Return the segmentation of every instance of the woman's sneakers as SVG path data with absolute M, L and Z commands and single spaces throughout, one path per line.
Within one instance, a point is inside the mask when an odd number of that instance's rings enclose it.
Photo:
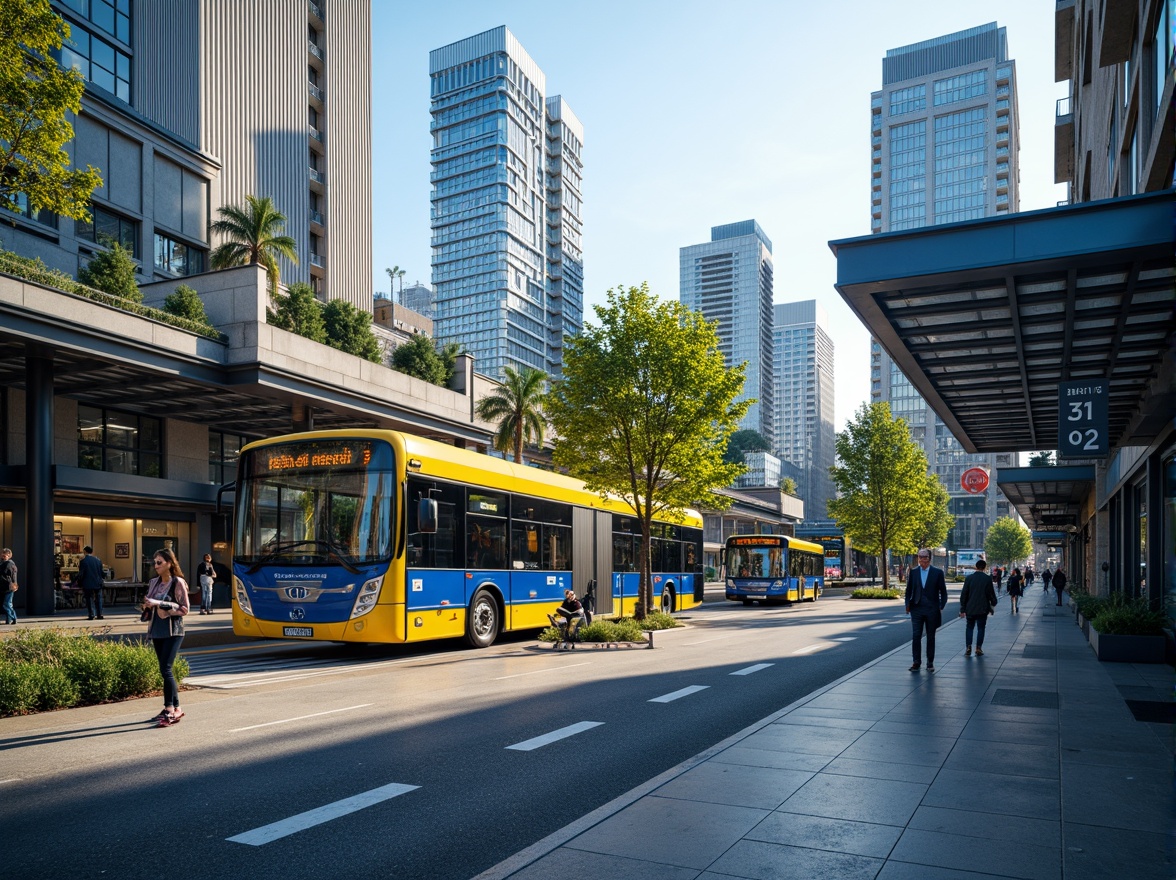
M 178 723 L 186 713 L 178 710 L 173 713 L 162 712 L 157 722 L 155 727 L 168 727 Z

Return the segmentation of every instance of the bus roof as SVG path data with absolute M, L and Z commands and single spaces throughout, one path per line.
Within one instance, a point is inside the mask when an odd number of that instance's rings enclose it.
M 406 452 L 406 473 L 446 480 L 458 481 L 571 503 L 635 517 L 633 507 L 620 498 L 611 495 L 604 499 L 597 493 L 587 490 L 582 482 L 562 474 L 524 465 L 399 431 L 363 428 L 326 430 L 283 435 L 252 442 L 243 447 L 242 452 L 274 444 L 318 439 L 361 438 L 383 439 Z M 702 517 L 696 510 L 687 509 L 679 524 L 694 528 L 702 528 Z M 675 522 L 664 515 L 655 519 L 661 522 Z M 415 460 L 420 466 L 411 466 Z

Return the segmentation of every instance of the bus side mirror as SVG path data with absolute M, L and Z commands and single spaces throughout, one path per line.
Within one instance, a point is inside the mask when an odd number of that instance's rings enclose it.
M 436 499 L 430 498 L 421 498 L 418 503 L 418 532 L 432 534 L 437 532 L 438 526 L 438 505 Z

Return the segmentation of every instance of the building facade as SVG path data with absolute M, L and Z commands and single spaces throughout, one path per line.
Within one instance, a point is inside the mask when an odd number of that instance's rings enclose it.
M 775 434 L 775 366 L 772 328 L 773 314 L 773 277 L 772 244 L 758 223 L 754 219 L 711 228 L 711 241 L 680 248 L 680 301 L 693 311 L 702 313 L 706 320 L 718 323 L 719 346 L 729 367 L 745 364 L 745 383 L 740 399 L 755 398 L 738 427 L 758 431 L 774 450 L 777 446 Z
M 799 468 L 798 490 L 805 506 L 806 518 L 821 520 L 827 518 L 827 501 L 835 496 L 835 488 L 829 470 L 834 464 L 836 455 L 834 369 L 834 345 L 830 335 L 828 315 L 815 300 L 774 304 L 775 406 L 774 417 L 777 455 L 782 461 L 789 462 Z
M 310 283 L 322 298 L 342 298 L 366 310 L 371 304 L 368 275 L 371 259 L 370 9 L 345 3 L 326 10 L 322 0 L 264 0 L 246 5 L 177 0 L 146 4 L 118 4 L 57 0 L 51 6 L 70 26 L 71 36 L 57 60 L 80 71 L 86 83 L 81 111 L 74 120 L 75 138 L 66 146 L 74 166 L 92 165 L 102 173 L 103 185 L 94 193 L 91 223 L 23 211 L 4 246 L 74 276 L 108 240 L 122 243 L 137 262 L 140 284 L 207 272 L 214 241 L 208 229 L 223 205 L 244 205 L 245 195 L 268 196 L 286 217 L 285 232 L 296 240 L 299 262 L 280 261 L 281 279 Z
M 438 342 L 460 342 L 476 359 L 480 372 L 500 378 L 504 367 L 541 369 L 551 376 L 561 375 L 563 334 L 578 331 L 582 318 L 583 267 L 580 246 L 583 127 L 561 97 L 547 95 L 545 75 L 507 28 L 499 27 L 430 52 L 432 134 L 432 270 L 434 317 Z
M 1008 56 L 1006 29 L 990 24 L 889 50 L 883 60 L 883 88 L 871 95 L 871 232 L 881 233 L 1004 215 L 1018 210 L 1019 153 L 1016 66 Z M 993 483 L 985 493 L 970 494 L 961 487 L 960 474 L 977 465 L 994 474 L 996 467 L 1017 463 L 988 455 L 968 454 L 942 420 L 918 393 L 877 340 L 871 340 L 871 400 L 888 402 L 893 415 L 905 419 L 913 439 L 922 446 L 931 468 L 952 497 L 948 507 L 957 520 L 947 540 L 948 549 L 982 548 L 989 524 L 1008 513 L 1011 507 Z
M 432 319 L 434 315 L 433 294 L 432 289 L 418 281 L 400 290 L 398 296 L 400 304 L 422 316 Z

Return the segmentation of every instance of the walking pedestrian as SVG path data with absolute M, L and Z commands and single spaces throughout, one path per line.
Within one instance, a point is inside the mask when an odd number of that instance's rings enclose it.
M 995 566 L 992 570 L 991 575 L 994 581 L 996 592 L 999 594 L 1002 588 L 1002 579 L 1005 571 L 999 566 Z
M 1031 567 L 1027 567 L 1024 573 L 1024 581 L 1023 592 L 1027 592 L 1029 588 L 1031 588 L 1035 579 L 1035 572 Z
M 212 560 L 211 554 L 206 553 L 197 568 L 197 576 L 201 591 L 201 606 L 200 611 L 201 615 L 212 613 L 212 601 L 213 589 L 217 575 Z
M 966 576 L 960 596 L 960 609 L 959 616 L 967 618 L 965 638 L 966 642 L 965 656 L 971 656 L 974 630 L 978 630 L 976 637 L 976 655 L 982 657 L 987 617 L 993 613 L 998 601 L 991 576 L 985 572 L 986 562 L 982 557 L 975 562 L 976 571 Z
M 1063 593 L 1067 584 L 1067 578 L 1060 565 L 1054 573 L 1052 580 L 1052 584 L 1055 590 L 1057 598 L 1056 604 L 1061 607 L 1062 603 Z
M 1007 591 L 1010 599 L 1011 609 L 1010 614 L 1015 614 L 1019 613 L 1018 608 L 1019 599 L 1022 595 L 1024 590 L 1022 576 L 1020 570 L 1014 566 L 1008 580 Z
M 921 638 L 925 629 L 927 642 L 927 671 L 934 671 L 935 632 L 942 622 L 942 611 L 949 599 L 943 569 L 931 566 L 931 553 L 928 548 L 918 550 L 918 567 L 911 570 L 908 576 L 905 597 L 906 612 L 910 615 L 912 624 L 912 648 L 913 662 L 909 669 L 912 673 L 919 671 L 921 664 Z
M 19 588 L 18 579 L 18 570 L 16 565 L 12 560 L 12 550 L 4 547 L 0 552 L 0 591 L 3 591 L 3 606 L 5 614 L 5 624 L 14 626 L 17 622 L 17 616 L 15 612 L 13 603 L 15 595 Z
M 104 576 L 103 567 L 99 558 L 93 554 L 92 546 L 84 546 L 83 551 L 83 557 L 79 562 L 78 572 L 75 579 L 75 585 L 83 590 L 87 607 L 89 620 L 103 620 L 103 598 Z
M 157 574 L 151 581 L 144 601 L 143 620 L 149 620 L 148 635 L 156 652 L 164 687 L 164 709 L 153 720 L 158 727 L 167 727 L 180 721 L 184 714 L 179 705 L 179 688 L 173 672 L 173 666 L 184 636 L 184 617 L 189 610 L 188 586 L 172 549 L 165 548 L 155 552 L 153 563 Z
M 1047 594 L 1051 585 L 1052 575 L 1051 571 L 1048 567 L 1042 572 L 1043 590 Z

